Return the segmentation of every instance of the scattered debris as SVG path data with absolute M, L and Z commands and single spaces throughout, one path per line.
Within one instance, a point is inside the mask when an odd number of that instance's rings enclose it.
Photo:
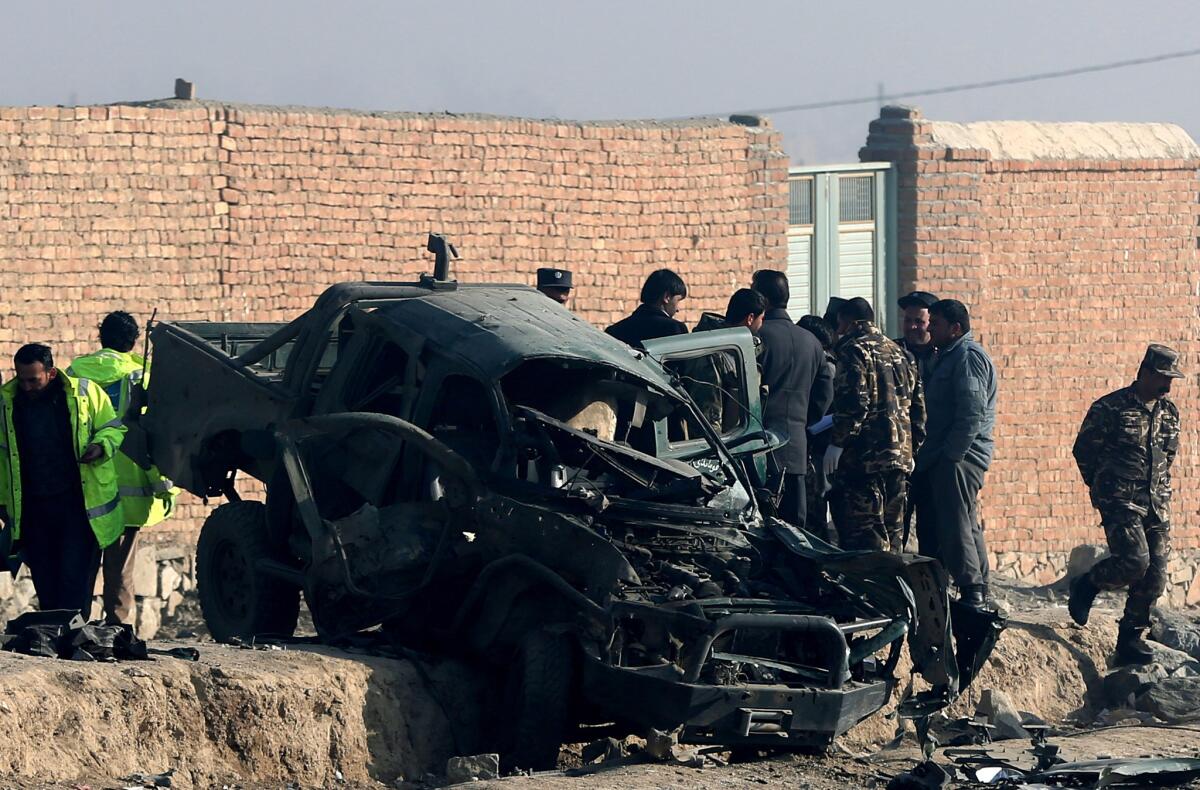
M 624 757 L 624 750 L 621 742 L 614 738 L 606 737 L 589 743 L 582 749 L 581 758 L 584 763 L 606 762 Z
M 45 610 L 25 613 L 7 622 L 2 642 L 5 650 L 38 656 L 87 661 L 109 661 L 121 659 L 148 659 L 146 643 L 135 635 L 129 625 L 106 625 L 100 622 L 86 623 L 77 610 Z
M 142 788 L 158 788 L 163 787 L 168 788 L 172 787 L 172 778 L 175 772 L 175 768 L 171 768 L 166 771 L 158 774 L 135 773 L 125 777 L 120 781 L 136 783 L 130 787 L 125 788 L 125 790 L 142 790 Z
M 1029 777 L 1032 781 L 1044 781 L 1055 785 L 1068 784 L 1072 786 L 1125 787 L 1169 786 L 1200 778 L 1200 759 L 1172 759 L 1138 758 L 1100 760 L 1062 764 Z
M 646 744 L 641 753 L 655 760 L 666 762 L 673 762 L 680 765 L 698 768 L 703 767 L 705 758 L 697 747 L 687 747 L 680 744 L 679 739 L 682 728 L 671 732 L 667 732 L 651 728 L 646 736 Z
M 887 790 L 936 790 L 945 786 L 949 780 L 949 776 L 944 768 L 930 760 L 928 760 L 919 764 L 910 771 L 895 776 L 887 785 Z
M 976 719 L 982 719 L 993 728 L 991 736 L 994 740 L 1017 739 L 1030 739 L 1030 733 L 1023 727 L 1021 716 L 1005 692 L 990 688 L 983 691 L 975 713 Z
M 475 781 L 498 779 L 500 770 L 498 754 L 482 754 L 471 756 L 450 758 L 447 762 L 446 769 L 446 780 L 450 785 Z

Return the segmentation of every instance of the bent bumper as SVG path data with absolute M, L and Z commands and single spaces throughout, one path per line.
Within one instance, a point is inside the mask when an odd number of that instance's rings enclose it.
M 583 667 L 583 697 L 614 718 L 641 726 L 667 730 L 683 726 L 679 741 L 686 743 L 785 748 L 827 747 L 833 739 L 882 708 L 890 696 L 891 682 L 881 681 L 866 683 L 847 682 L 841 689 L 800 688 L 777 685 L 751 685 L 721 686 L 693 684 L 657 677 L 635 669 L 612 667 L 588 656 Z

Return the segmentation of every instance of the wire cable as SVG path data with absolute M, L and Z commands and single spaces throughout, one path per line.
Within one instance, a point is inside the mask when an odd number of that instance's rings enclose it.
M 1142 57 L 1034 74 L 901 92 L 887 92 L 884 96 L 877 95 L 741 110 L 731 114 L 748 115 L 773 115 L 871 103 L 902 98 L 914 98 L 963 92 L 1050 80 L 1200 56 L 1200 48 Z M 668 120 L 682 120 L 689 118 L 730 114 L 723 111 L 685 116 L 677 116 Z

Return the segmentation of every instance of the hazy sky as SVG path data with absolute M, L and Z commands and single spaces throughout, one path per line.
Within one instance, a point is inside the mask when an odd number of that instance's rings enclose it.
M 168 96 L 177 75 L 193 80 L 201 98 L 260 103 L 322 105 L 384 110 L 476 112 L 575 119 L 671 117 L 873 95 L 882 81 L 885 93 L 1027 74 L 1200 47 L 1200 4 L 1192 0 L 1121 2 L 1102 0 L 847 2 L 655 2 L 651 0 L 528 2 L 290 0 L 286 2 L 133 0 L 88 3 L 34 0 L 6 5 L 0 36 L 0 105 L 97 103 Z M 930 118 L 961 121 L 990 119 L 1173 121 L 1200 138 L 1200 57 L 1048 82 L 914 100 Z M 876 105 L 773 115 L 794 161 L 809 164 L 855 160 Z

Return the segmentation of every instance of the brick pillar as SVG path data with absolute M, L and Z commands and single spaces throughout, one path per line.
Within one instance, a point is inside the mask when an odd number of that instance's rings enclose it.
M 988 246 L 981 228 L 981 185 L 991 153 L 981 149 L 951 148 L 933 141 L 929 123 L 915 107 L 885 106 L 877 120 L 871 122 L 866 145 L 860 151 L 860 161 L 890 161 L 897 167 L 896 234 L 899 294 L 918 288 L 963 301 L 975 317 L 984 300 Z

